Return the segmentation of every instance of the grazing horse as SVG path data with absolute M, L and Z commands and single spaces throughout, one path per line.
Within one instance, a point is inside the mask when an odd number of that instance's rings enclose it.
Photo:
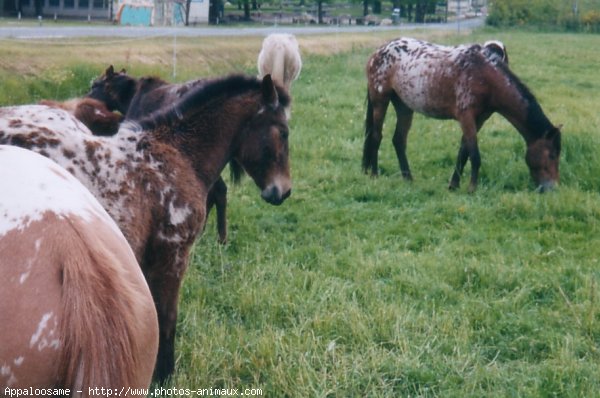
M 193 80 L 182 84 L 170 84 L 158 77 L 144 77 L 136 79 L 128 75 L 124 69 L 116 74 L 112 65 L 106 69 L 103 75 L 93 82 L 88 98 L 100 101 L 113 110 L 117 110 L 126 116 L 126 119 L 136 121 L 184 96 L 190 89 L 198 87 L 205 83 L 204 79 Z M 207 216 L 214 205 L 216 207 L 219 242 L 223 244 L 227 242 L 227 220 L 226 215 L 227 193 L 227 187 L 223 179 L 219 178 L 211 188 L 207 197 Z
M 471 162 L 471 175 L 469 191 L 473 192 L 476 188 L 481 160 L 477 142 L 477 133 L 485 121 L 495 112 L 501 114 L 520 132 L 526 143 L 526 161 L 533 179 L 542 192 L 553 187 L 559 182 L 559 158 L 561 146 L 561 136 L 560 129 L 551 124 L 532 93 L 509 69 L 506 62 L 491 53 L 489 49 L 476 44 L 451 47 L 437 45 L 409 38 L 399 38 L 381 47 L 369 58 L 366 69 L 368 84 L 367 100 L 366 129 L 363 153 L 363 170 L 377 176 L 378 170 L 378 151 L 382 137 L 382 127 L 386 111 L 390 100 L 395 108 L 397 119 L 393 142 L 403 177 L 410 181 L 412 177 L 406 155 L 407 136 L 415 111 L 440 119 L 454 119 L 458 121 L 463 133 L 455 169 L 449 184 L 450 189 L 458 189 L 461 175 L 468 158 Z
M 117 113 L 110 111 L 103 102 L 90 98 L 76 98 L 62 102 L 47 100 L 40 101 L 39 104 L 64 109 L 72 114 L 89 128 L 94 135 L 107 136 L 116 134 L 120 124 L 123 120 L 123 116 Z
M 290 101 L 285 89 L 273 83 L 269 75 L 262 80 L 253 77 L 234 75 L 209 81 L 202 86 L 192 89 L 183 98 L 136 123 L 124 122 L 116 136 L 98 137 L 82 133 L 81 124 L 65 111 L 37 105 L 0 108 L 0 144 L 10 144 L 28 148 L 51 158 L 68 170 L 90 190 L 120 227 L 132 248 L 146 278 L 155 302 L 159 321 L 160 339 L 155 376 L 162 383 L 174 370 L 174 344 L 180 284 L 188 265 L 190 252 L 205 223 L 207 194 L 227 163 L 233 160 L 249 174 L 261 191 L 261 197 L 270 204 L 280 205 L 291 193 L 288 147 L 288 127 L 284 109 Z
M 298 78 L 302 66 L 302 62 L 298 43 L 295 36 L 291 34 L 271 34 L 263 40 L 262 47 L 257 60 L 259 76 L 260 79 L 267 74 L 271 74 L 274 80 L 282 84 L 290 93 L 292 82 Z M 287 108 L 285 112 L 289 119 L 291 115 L 291 109 Z
M 151 381 L 158 345 L 158 327 L 156 310 L 147 284 L 130 247 L 116 224 L 90 192 L 72 175 L 53 161 L 31 151 L 11 146 L 0 145 L 0 178 L 2 185 L 0 192 L 0 302 L 0 390 L 8 396 L 7 389 L 25 388 L 70 390 L 69 396 L 92 396 L 87 387 L 99 386 L 120 390 L 127 387 L 147 389 Z

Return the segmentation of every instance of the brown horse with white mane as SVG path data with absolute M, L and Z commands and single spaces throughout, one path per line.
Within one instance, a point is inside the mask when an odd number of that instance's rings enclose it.
M 118 224 L 130 244 L 143 271 L 155 301 L 159 320 L 160 338 L 156 375 L 159 381 L 164 381 L 174 370 L 174 345 L 179 288 L 187 267 L 192 246 L 204 226 L 206 215 L 206 195 L 228 162 L 233 160 L 249 174 L 260 189 L 263 200 L 275 205 L 281 204 L 291 193 L 288 147 L 288 127 L 284 109 L 290 101 L 285 89 L 273 84 L 269 75 L 261 81 L 253 77 L 236 75 L 208 81 L 201 87 L 197 87 L 171 106 L 156 112 L 136 124 L 124 123 L 117 134 L 111 137 L 95 137 L 81 131 L 81 123 L 64 111 L 37 105 L 0 108 L 0 143 L 23 146 L 52 158 L 78 178 L 94 195 Z
M 49 396 L 68 389 L 68 396 L 85 397 L 92 396 L 87 387 L 101 386 L 110 389 L 127 389 L 128 395 L 139 396 L 130 388 L 147 389 L 151 381 L 158 345 L 158 327 L 156 311 L 150 291 L 132 251 L 120 230 L 100 204 L 80 182 L 56 163 L 38 154 L 17 147 L 0 145 L 0 215 L 0 279 L 2 286 L 0 293 L 0 390 L 6 396 L 18 394 L 19 389 L 35 388 L 38 395 Z M 53 393 L 38 393 L 48 389 Z
M 178 84 L 171 84 L 157 77 L 149 77 L 135 78 L 127 74 L 123 68 L 120 72 L 115 72 L 111 64 L 99 78 L 94 81 L 90 91 L 87 95 L 88 99 L 102 103 L 111 110 L 115 110 L 126 116 L 127 120 L 137 121 L 166 105 L 168 105 L 181 98 L 190 90 L 201 86 L 206 80 L 200 79 Z M 223 179 L 219 178 L 210 189 L 207 198 L 207 216 L 214 205 L 216 207 L 217 217 L 217 227 L 220 243 L 227 243 L 227 219 L 226 215 L 227 195 L 227 187 Z M 93 133 L 98 135 L 95 130 L 91 129 Z
M 526 143 L 526 161 L 533 179 L 542 192 L 553 187 L 559 182 L 559 159 L 561 147 L 561 132 L 546 117 L 534 96 L 522 82 L 508 69 L 504 46 L 501 53 L 491 46 L 465 45 L 454 47 L 441 46 L 409 38 L 399 38 L 381 47 L 370 57 L 366 69 L 368 82 L 366 128 L 363 156 L 363 168 L 374 175 L 378 174 L 378 151 L 382 137 L 382 127 L 386 111 L 390 100 L 395 108 L 397 119 L 393 142 L 403 177 L 410 180 L 412 176 L 406 156 L 407 136 L 415 111 L 438 119 L 456 119 L 460 124 L 463 134 L 455 168 L 449 184 L 450 189 L 458 189 L 461 175 L 468 158 L 471 162 L 470 192 L 476 189 L 481 161 L 477 141 L 477 133 L 487 119 L 496 111 L 505 117 L 522 135 Z

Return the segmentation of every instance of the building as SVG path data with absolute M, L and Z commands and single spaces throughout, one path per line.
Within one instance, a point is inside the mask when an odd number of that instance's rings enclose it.
M 487 0 L 450 0 L 447 2 L 448 12 L 455 14 L 459 14 L 463 15 L 468 13 L 479 12 L 487 5 Z
M 208 23 L 209 4 L 209 0 L 193 0 L 189 1 L 181 0 L 119 0 L 115 19 L 122 25 L 164 26 L 185 25 L 186 13 L 186 4 L 190 6 L 189 15 L 189 24 Z
M 0 15 L 9 16 L 18 16 L 30 18 L 41 16 L 45 18 L 97 19 L 112 20 L 124 25 L 167 26 L 184 25 L 186 18 L 186 6 L 189 5 L 189 24 L 208 23 L 209 19 L 209 0 L 0 0 Z
M 45 18 L 69 18 L 92 19 L 108 19 L 111 17 L 112 5 L 112 0 L 5 0 L 2 9 L 4 15 L 10 16 L 35 17 L 41 16 Z

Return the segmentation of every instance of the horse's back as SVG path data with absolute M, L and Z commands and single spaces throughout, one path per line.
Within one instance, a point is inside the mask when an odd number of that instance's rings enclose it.
M 0 211 L 5 216 L 0 221 L 0 269 L 3 288 L 0 292 L 0 321 L 12 327 L 0 329 L 0 387 L 44 387 L 83 388 L 94 385 L 111 386 L 121 382 L 130 387 L 148 387 L 151 377 L 157 348 L 157 322 L 152 297 L 131 250 L 115 223 L 87 190 L 65 170 L 47 158 L 19 148 L 0 146 L 0 178 L 3 182 L 3 189 L 0 193 Z
M 478 53 L 481 47 L 477 45 L 462 45 L 454 47 L 435 44 L 409 38 L 401 38 L 390 42 L 376 50 L 370 58 L 367 64 L 367 74 L 369 86 L 369 97 L 374 98 L 381 96 L 387 98 L 395 94 L 407 106 L 411 109 L 433 117 L 446 118 L 455 117 L 456 108 L 464 105 L 457 102 L 468 101 L 470 93 L 468 80 L 474 78 L 473 73 L 480 73 L 473 65 L 481 64 L 482 55 Z

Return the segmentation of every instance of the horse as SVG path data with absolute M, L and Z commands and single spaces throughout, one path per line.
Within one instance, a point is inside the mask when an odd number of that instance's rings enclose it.
M 209 189 L 219 177 L 226 164 L 233 160 L 251 177 L 259 188 L 262 199 L 273 205 L 281 205 L 290 195 L 292 186 L 289 167 L 288 126 L 284 109 L 289 103 L 288 93 L 267 75 L 262 80 L 244 75 L 232 75 L 210 81 L 189 91 L 183 98 L 137 122 L 123 122 L 116 136 L 96 137 L 81 131 L 81 123 L 64 110 L 37 105 L 0 108 L 0 143 L 24 147 L 49 157 L 69 171 L 89 189 L 117 223 L 131 246 L 149 285 L 156 306 L 159 323 L 159 345 L 155 377 L 161 383 L 174 371 L 174 346 L 179 288 L 189 262 L 189 254 L 204 225 L 206 217 L 206 197 Z
M 96 135 L 105 136 L 114 135 L 118 130 L 119 126 L 123 119 L 123 115 L 110 111 L 103 102 L 90 98 L 83 98 L 75 98 L 62 102 L 50 100 L 41 100 L 38 104 L 64 109 L 72 114 L 89 128 L 92 133 Z
M 129 395 L 139 396 L 132 388 L 147 389 L 151 381 L 158 347 L 158 328 L 157 315 L 150 291 L 129 244 L 116 224 L 90 192 L 72 175 L 52 160 L 30 151 L 16 147 L 0 145 L 0 178 L 3 187 L 0 193 L 0 272 L 2 284 L 0 297 L 0 388 L 8 396 L 20 389 L 35 388 L 39 395 L 51 395 L 60 390 L 70 396 L 92 396 L 88 388 L 98 386 L 120 390 L 128 387 Z
M 363 156 L 363 171 L 378 175 L 378 151 L 382 137 L 382 127 L 386 111 L 390 100 L 395 108 L 397 119 L 393 141 L 403 178 L 413 180 L 406 155 L 407 136 L 415 111 L 437 119 L 454 119 L 458 121 L 463 133 L 455 169 L 449 183 L 449 189 L 454 190 L 459 187 L 461 175 L 468 158 L 471 162 L 470 193 L 476 190 L 481 160 L 477 142 L 477 133 L 485 122 L 495 111 L 507 119 L 519 132 L 526 142 L 526 161 L 532 177 L 540 192 L 553 188 L 559 182 L 559 161 L 561 146 L 560 126 L 556 127 L 547 118 L 533 94 L 509 69 L 507 63 L 489 52 L 488 48 L 477 44 L 452 47 L 438 45 L 410 38 L 399 38 L 382 46 L 371 55 L 367 63 L 366 72 L 368 83 Z
M 295 36 L 291 34 L 270 34 L 263 40 L 262 47 L 257 59 L 259 78 L 267 74 L 271 74 L 274 80 L 282 84 L 290 93 L 292 82 L 297 79 L 300 73 L 302 65 L 301 56 L 298 43 Z M 286 113 L 289 119 L 291 115 L 291 109 L 287 108 Z
M 104 103 L 109 109 L 117 111 L 125 115 L 128 120 L 138 120 L 185 95 L 191 89 L 201 86 L 205 82 L 204 78 L 179 84 L 171 84 L 157 77 L 143 77 L 138 79 L 131 77 L 123 68 L 119 73 L 114 72 L 114 68 L 111 64 L 100 77 L 94 81 L 87 97 Z M 223 179 L 219 178 L 210 190 L 207 199 L 207 216 L 214 205 L 216 207 L 218 240 L 221 244 L 227 243 L 227 219 L 226 215 L 227 195 L 227 187 Z

